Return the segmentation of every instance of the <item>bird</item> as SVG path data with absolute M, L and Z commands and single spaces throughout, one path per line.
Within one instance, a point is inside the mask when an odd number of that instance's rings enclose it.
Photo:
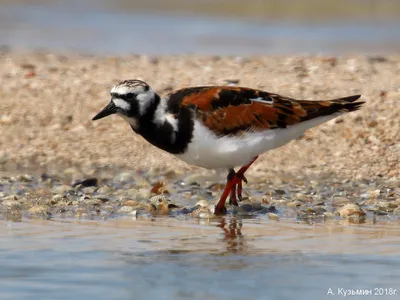
M 281 146 L 303 135 L 306 130 L 346 113 L 358 110 L 364 102 L 358 100 L 362 95 L 356 95 L 329 100 L 298 100 L 257 89 L 235 86 L 198 86 L 179 89 L 161 97 L 144 81 L 136 79 L 120 81 L 110 90 L 111 100 L 92 120 L 97 120 L 113 114 L 120 116 L 128 123 L 135 133 L 140 135 L 151 144 L 173 155 L 187 163 L 209 169 L 226 169 L 228 173 L 225 187 L 219 200 L 214 209 L 214 215 L 224 215 L 227 211 L 225 206 L 228 196 L 231 205 L 238 206 L 242 198 L 242 188 L 243 182 L 247 183 L 245 173 L 261 154 Z M 236 166 L 241 166 L 240 170 L 234 171 Z

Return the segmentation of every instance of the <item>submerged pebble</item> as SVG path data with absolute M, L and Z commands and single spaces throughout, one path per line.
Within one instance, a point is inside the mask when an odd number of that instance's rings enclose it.
M 19 201 L 15 200 L 5 200 L 0 203 L 0 210 L 14 210 L 21 209 L 22 207 L 21 203 Z
M 353 216 L 365 216 L 366 214 L 360 207 L 358 204 L 350 203 L 352 204 L 347 204 L 344 206 L 338 209 L 338 211 L 339 215 L 343 218 L 345 218 Z
M 51 216 L 51 213 L 48 207 L 43 205 L 36 205 L 29 208 L 28 213 L 36 217 L 45 218 L 47 218 Z

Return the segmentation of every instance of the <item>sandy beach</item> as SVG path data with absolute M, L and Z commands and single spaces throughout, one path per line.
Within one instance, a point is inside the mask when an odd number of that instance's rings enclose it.
M 100 169 L 122 170 L 151 170 L 163 172 L 171 171 L 184 174 L 192 171 L 203 172 L 155 148 L 133 133 L 127 124 L 118 116 L 92 123 L 91 119 L 109 100 L 109 89 L 122 79 L 139 78 L 146 81 L 161 95 L 182 87 L 201 85 L 222 85 L 238 80 L 238 85 L 261 89 L 299 99 L 328 99 L 360 93 L 366 103 L 360 111 L 341 117 L 308 131 L 303 138 L 261 156 L 249 173 L 255 176 L 318 178 L 332 176 L 344 179 L 362 179 L 385 178 L 399 181 L 400 133 L 400 108 L 398 101 L 400 94 L 400 56 L 342 56 L 338 57 L 318 56 L 284 56 L 230 57 L 186 55 L 172 56 L 142 56 L 108 57 L 73 54 L 60 54 L 41 52 L 17 52 L 4 49 L 0 60 L 1 95 L 0 108 L 0 167 L 2 171 L 33 170 L 41 172 L 58 171 L 74 166 L 84 175 L 93 175 Z

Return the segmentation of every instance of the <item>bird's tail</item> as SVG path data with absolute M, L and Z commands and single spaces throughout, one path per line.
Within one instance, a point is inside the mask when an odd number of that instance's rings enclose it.
M 352 96 L 344 97 L 331 100 L 313 101 L 299 101 L 303 110 L 307 113 L 301 117 L 302 122 L 308 120 L 318 117 L 323 116 L 333 115 L 337 113 L 345 113 L 358 110 L 365 102 L 359 101 L 361 102 L 354 102 L 362 96 L 360 95 L 354 95 Z
M 362 96 L 360 95 L 352 95 L 354 96 L 350 96 L 331 100 L 329 101 L 333 103 L 332 104 L 338 108 L 338 111 L 349 112 L 357 110 L 361 107 L 361 105 L 365 103 L 366 102 L 354 102 L 357 100 Z

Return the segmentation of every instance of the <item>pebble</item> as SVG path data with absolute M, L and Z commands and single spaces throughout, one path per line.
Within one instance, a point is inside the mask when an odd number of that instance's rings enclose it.
M 103 186 L 99 188 L 99 190 L 98 188 L 96 192 L 99 194 L 103 194 L 105 195 L 110 194 L 115 190 L 112 187 L 108 186 Z
M 336 207 L 340 207 L 351 202 L 348 198 L 344 197 L 334 197 L 332 201 L 332 206 Z
M 347 204 L 344 206 L 338 209 L 338 211 L 339 215 L 343 218 L 351 217 L 352 216 L 365 216 L 366 214 L 360 207 L 359 205 L 352 203 L 351 204 Z
M 7 200 L 18 200 L 18 196 L 16 195 L 10 195 L 6 196 L 2 198 L 3 202 Z
M 147 189 L 142 188 L 140 189 L 132 189 L 127 191 L 127 195 L 139 202 L 142 201 L 150 199 L 150 191 Z
M 268 218 L 271 220 L 277 221 L 279 220 L 279 216 L 277 214 L 273 213 L 268 213 Z
M 34 180 L 34 177 L 30 175 L 26 174 L 22 174 L 24 175 L 20 175 L 16 176 L 16 181 L 26 182 L 30 182 Z
M 90 194 L 88 195 L 95 193 L 96 191 L 96 187 L 84 187 L 83 189 L 82 187 L 82 192 L 85 194 Z M 101 194 L 100 192 L 99 194 Z
M 53 195 L 54 194 L 64 194 L 68 192 L 73 191 L 73 188 L 71 186 L 65 185 L 58 185 L 60 186 L 56 186 L 52 188 Z
M 377 189 L 377 190 L 370 191 L 370 198 L 376 198 L 380 195 L 381 191 L 382 190 Z
M 125 206 L 132 206 L 134 207 L 138 205 L 138 202 L 135 200 L 127 200 L 123 202 L 122 205 Z
M 226 79 L 224 80 L 226 84 L 234 86 L 234 85 L 238 85 L 240 83 L 240 79 L 234 78 L 230 79 Z
M 47 207 L 43 205 L 34 205 L 36 206 L 32 206 L 28 211 L 29 214 L 39 216 L 43 216 L 47 217 L 51 215 L 50 211 L 49 211 L 48 207 Z
M 65 199 L 65 196 L 58 194 L 57 194 L 53 196 L 52 199 L 53 200 L 57 202 L 63 199 Z
M 392 201 L 379 201 L 375 206 L 381 210 L 392 211 L 399 206 L 396 202 Z
M 219 198 L 224 185 L 217 181 L 209 180 L 212 176 L 197 174 L 187 176 L 188 182 L 198 182 L 194 184 L 180 184 L 180 181 L 173 177 L 168 180 L 163 177 L 150 178 L 146 175 L 142 176 L 152 183 L 162 180 L 168 185 L 169 194 L 159 193 L 166 184 L 150 185 L 140 187 L 131 182 L 121 185 L 113 180 L 117 179 L 123 181 L 140 175 L 130 172 L 123 172 L 113 177 L 111 173 L 106 177 L 90 177 L 77 181 L 70 185 L 60 183 L 69 179 L 61 177 L 50 183 L 41 180 L 31 175 L 15 175 L 11 181 L 9 177 L 2 177 L 0 183 L 2 190 L 0 194 L 0 213 L 8 213 L 13 210 L 21 211 L 24 207 L 28 207 L 27 214 L 47 218 L 52 215 L 60 215 L 64 217 L 97 218 L 104 218 L 121 215 L 156 216 L 165 215 L 172 216 L 183 215 L 203 219 L 213 219 L 214 203 L 215 198 Z M 270 219 L 278 220 L 283 217 L 295 216 L 306 221 L 315 221 L 322 222 L 326 219 L 339 215 L 343 218 L 364 218 L 375 215 L 399 214 L 400 197 L 400 189 L 396 181 L 390 182 L 384 181 L 378 182 L 341 180 L 332 178 L 329 182 L 314 182 L 313 184 L 301 181 L 291 184 L 281 182 L 277 184 L 267 181 L 258 182 L 250 186 L 250 190 L 245 192 L 245 198 L 237 207 L 228 205 L 228 214 L 234 213 L 247 214 L 254 212 L 259 216 L 264 213 Z M 266 204 L 280 206 L 279 215 L 274 211 L 265 207 L 261 204 Z M 91 179 L 95 179 L 96 183 L 100 180 L 108 184 L 97 188 Z M 356 202 L 361 200 L 364 194 L 361 208 Z M 272 191 L 267 194 L 261 194 L 264 190 Z M 155 195 L 150 192 L 152 188 L 157 191 Z M 188 204 L 195 202 L 195 206 L 191 208 Z M 366 216 L 365 211 L 371 212 Z
M 22 208 L 22 206 L 20 202 L 16 200 L 5 200 L 1 202 L 0 207 L 4 208 L 6 210 L 17 210 Z
M 323 215 L 327 218 L 334 218 L 335 216 L 336 215 L 330 212 L 324 212 Z
M 284 205 L 289 201 L 285 200 L 273 200 L 269 202 L 271 204 L 269 205 L 277 206 Z
M 97 178 L 87 178 L 87 179 L 75 181 L 72 185 L 74 187 L 81 185 L 83 187 L 90 187 L 97 186 L 98 181 Z
M 213 213 L 213 211 L 211 211 L 206 207 L 201 207 L 188 214 L 192 217 L 195 218 L 203 219 L 207 219 L 214 218 L 215 217 Z
M 287 207 L 299 207 L 303 205 L 304 203 L 304 202 L 296 200 L 294 201 L 290 201 L 292 202 L 287 203 Z
M 157 205 L 161 204 L 165 204 L 169 202 L 169 201 L 165 194 L 159 194 L 161 195 L 156 195 L 151 197 L 149 200 L 149 202 L 157 206 Z
M 123 214 L 127 214 L 132 212 L 134 209 L 134 207 L 130 206 L 124 206 L 120 207 L 117 211 L 117 213 Z
M 135 180 L 135 174 L 131 172 L 122 172 L 120 173 L 114 177 L 113 181 L 119 183 L 128 183 L 128 182 L 133 184 Z
M 106 195 L 101 195 L 99 194 L 92 197 L 95 199 L 97 199 L 102 201 L 103 203 L 106 202 L 110 201 L 110 197 Z
M 103 204 L 104 202 L 103 200 L 99 199 L 85 199 L 84 202 L 85 205 L 99 206 Z

